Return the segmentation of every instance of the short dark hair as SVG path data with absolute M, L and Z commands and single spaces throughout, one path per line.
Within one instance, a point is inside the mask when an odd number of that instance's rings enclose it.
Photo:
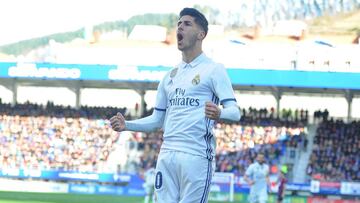
M 200 25 L 205 32 L 205 36 L 207 34 L 208 30 L 208 22 L 205 16 L 200 12 L 197 9 L 193 8 L 184 8 L 180 13 L 179 18 L 180 18 L 186 15 L 192 16 L 197 24 Z

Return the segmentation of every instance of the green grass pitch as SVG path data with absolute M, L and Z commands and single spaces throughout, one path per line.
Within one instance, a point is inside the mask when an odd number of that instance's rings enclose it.
M 143 203 L 144 199 L 143 197 L 137 197 L 115 196 L 97 195 L 69 194 L 47 193 L 38 193 L 16 192 L 10 192 L 0 191 L 0 203 Z M 213 202 L 209 201 L 209 203 L 217 203 Z

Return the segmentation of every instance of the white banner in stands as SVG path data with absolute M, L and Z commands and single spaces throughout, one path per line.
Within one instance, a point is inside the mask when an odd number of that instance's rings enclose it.
M 35 192 L 56 193 L 67 193 L 68 191 L 68 187 L 69 187 L 67 183 L 44 182 L 40 181 L 26 181 L 16 180 L 4 179 L 0 179 L 0 191 L 6 191 L 27 192 Z

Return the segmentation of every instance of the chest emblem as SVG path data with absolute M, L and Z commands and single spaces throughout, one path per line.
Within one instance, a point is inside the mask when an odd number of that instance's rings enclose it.
M 194 85 L 198 85 L 200 82 L 200 76 L 198 73 L 192 80 L 192 84 Z
M 170 74 L 170 78 L 172 79 L 176 76 L 178 69 L 179 68 L 176 68 L 172 70 Z

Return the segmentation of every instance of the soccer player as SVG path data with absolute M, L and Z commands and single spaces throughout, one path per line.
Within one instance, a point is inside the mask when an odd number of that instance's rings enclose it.
M 155 180 L 155 192 L 158 203 L 190 203 L 197 202 L 202 203 L 207 202 L 208 195 L 215 164 L 214 156 L 215 148 L 215 138 L 213 132 L 214 122 L 220 119 L 239 121 L 240 117 L 240 112 L 235 99 L 231 83 L 223 65 L 214 62 L 202 52 L 202 42 L 208 33 L 208 22 L 204 15 L 194 8 L 184 8 L 180 13 L 177 25 L 177 45 L 182 54 L 182 61 L 166 74 L 158 86 L 156 102 L 152 115 L 144 118 L 131 121 L 125 121 L 123 116 L 119 113 L 110 119 L 112 127 L 115 131 L 127 130 L 149 132 L 160 128 L 164 129 L 163 140 L 157 162 Z M 218 104 L 223 105 L 221 109 Z
M 258 153 L 256 159 L 256 161 L 249 166 L 245 173 L 244 179 L 248 184 L 250 187 L 249 203 L 266 203 L 268 198 L 268 194 L 267 192 L 268 186 L 270 189 L 269 172 L 269 166 L 265 163 L 265 159 L 264 154 L 260 153 Z
M 283 200 L 285 196 L 286 185 L 287 181 L 286 175 L 288 170 L 286 165 L 284 165 L 281 167 L 280 174 L 278 181 L 279 184 L 277 196 L 277 201 L 278 203 L 282 203 Z
M 155 178 L 155 168 L 153 167 L 149 167 L 144 173 L 144 182 L 143 186 L 146 194 L 145 196 L 144 203 L 149 203 L 151 198 L 153 203 L 155 202 L 154 188 Z

